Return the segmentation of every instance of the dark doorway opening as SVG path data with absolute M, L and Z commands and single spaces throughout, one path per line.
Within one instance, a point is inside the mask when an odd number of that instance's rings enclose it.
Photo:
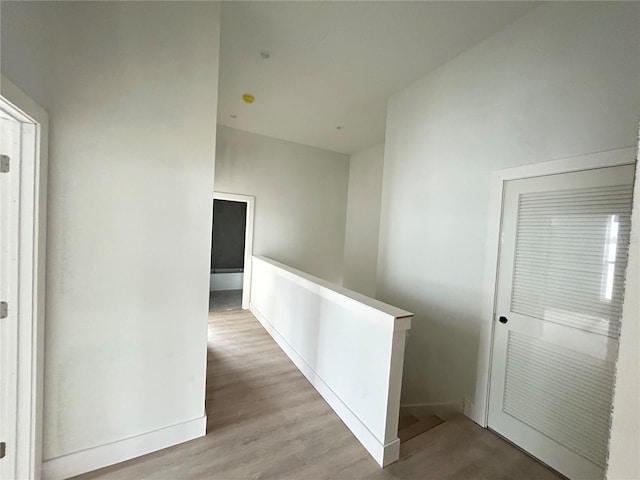
M 247 206 L 247 202 L 214 199 L 213 212 L 212 244 L 210 274 L 210 292 L 209 311 L 225 311 L 242 309 L 242 294 L 245 264 L 245 247 Z

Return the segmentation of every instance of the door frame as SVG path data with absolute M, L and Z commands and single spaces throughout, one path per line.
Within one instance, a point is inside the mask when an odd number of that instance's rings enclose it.
M 3 106 L 24 125 L 22 137 L 23 144 L 20 161 L 20 192 L 19 221 L 11 224 L 10 228 L 20 228 L 19 256 L 16 282 L 19 290 L 18 313 L 17 391 L 18 399 L 16 416 L 18 436 L 12 439 L 13 445 L 7 445 L 7 456 L 12 450 L 15 457 L 16 476 L 20 478 L 37 479 L 41 478 L 42 458 L 44 341 L 45 315 L 47 199 L 48 151 L 48 114 L 13 83 L 1 75 L 0 94 Z
M 243 277 L 242 309 L 247 311 L 250 307 L 251 283 L 252 268 L 253 246 L 254 210 L 255 196 L 221 192 L 214 191 L 213 199 L 239 202 L 243 202 L 247 204 L 246 215 L 245 240 L 244 268 Z
M 495 323 L 495 311 L 497 288 L 504 189 L 506 181 L 611 167 L 636 164 L 636 145 L 595 153 L 531 164 L 494 171 L 491 178 L 489 215 L 485 253 L 485 265 L 483 287 L 483 299 L 476 383 L 475 403 L 466 412 L 476 423 L 486 428 L 488 424 L 490 383 Z

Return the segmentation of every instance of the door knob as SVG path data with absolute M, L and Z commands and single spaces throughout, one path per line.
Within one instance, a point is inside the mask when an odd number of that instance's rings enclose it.
M 499 322 L 505 324 L 508 322 L 508 318 L 504 316 L 500 316 L 499 318 Z

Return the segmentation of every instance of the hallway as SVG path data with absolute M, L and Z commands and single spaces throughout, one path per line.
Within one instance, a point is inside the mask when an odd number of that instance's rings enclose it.
M 208 433 L 206 437 L 78 477 L 76 479 L 124 480 L 139 479 L 188 480 L 203 479 L 415 479 L 555 479 L 556 475 L 514 447 L 463 417 L 459 417 L 432 430 L 420 451 L 382 470 L 275 343 L 250 312 L 235 311 L 209 315 L 209 332 L 207 401 Z

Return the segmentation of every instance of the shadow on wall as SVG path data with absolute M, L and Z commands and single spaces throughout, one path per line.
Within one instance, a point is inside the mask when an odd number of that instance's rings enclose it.
M 422 288 L 425 293 L 418 298 L 407 294 L 410 292 L 384 286 L 384 295 L 379 295 L 380 300 L 414 312 L 414 317 L 406 348 L 402 392 L 402 405 L 425 404 L 428 398 L 429 404 L 448 404 L 461 409 L 464 396 L 473 402 L 475 391 L 466 391 L 465 387 L 476 383 L 481 320 L 481 312 L 465 312 L 465 315 L 459 314 L 465 303 L 469 305 L 479 304 L 479 300 L 471 297 L 478 295 L 476 292 L 458 290 L 460 302 L 455 311 L 442 300 L 450 291 L 450 286 L 435 284 L 423 284 Z

